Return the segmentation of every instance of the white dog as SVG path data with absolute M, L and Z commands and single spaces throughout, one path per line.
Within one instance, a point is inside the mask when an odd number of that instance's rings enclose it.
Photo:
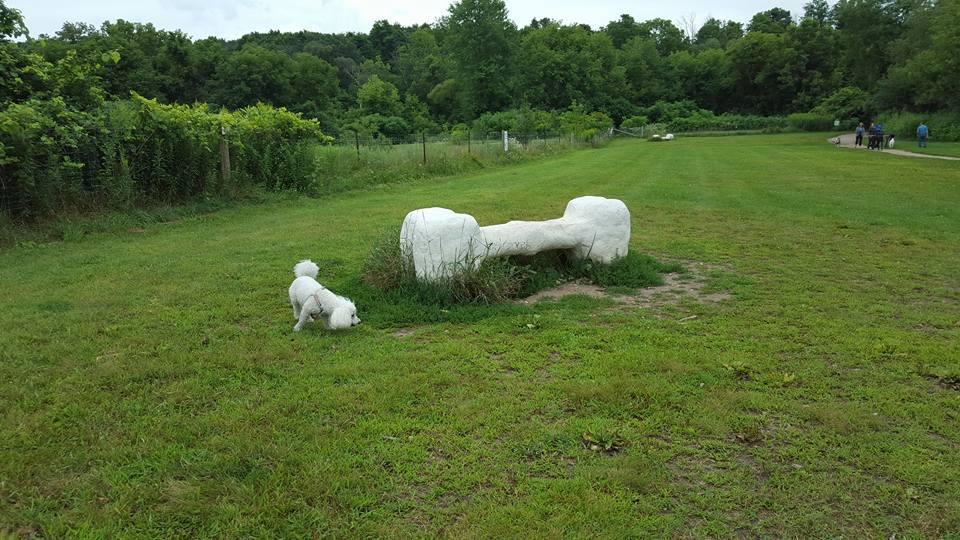
M 356 308 L 353 302 L 348 299 L 333 293 L 318 283 L 315 279 L 320 268 L 310 260 L 303 260 L 296 264 L 294 268 L 295 279 L 289 289 L 289 297 L 293 309 L 294 317 L 298 321 L 293 330 L 299 332 L 306 323 L 318 317 L 323 317 L 326 328 L 334 330 L 349 328 L 357 325 L 361 322 L 356 313 Z

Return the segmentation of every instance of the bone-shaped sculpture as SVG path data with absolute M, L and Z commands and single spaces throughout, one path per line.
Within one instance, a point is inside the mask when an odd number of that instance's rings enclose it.
M 493 256 L 530 255 L 549 250 L 569 250 L 575 258 L 588 258 L 597 262 L 608 263 L 627 254 L 630 234 L 630 213 L 621 200 L 590 196 L 570 200 L 562 218 L 539 222 L 513 221 L 504 224 L 480 227 L 472 215 L 457 213 L 445 208 L 428 208 L 415 210 L 407 214 L 401 230 L 401 247 L 405 255 L 412 257 L 418 278 L 430 280 L 454 274 L 468 265 L 479 265 L 484 258 Z

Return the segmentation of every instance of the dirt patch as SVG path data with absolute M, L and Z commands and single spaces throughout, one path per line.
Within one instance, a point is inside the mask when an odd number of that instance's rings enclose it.
M 935 382 L 943 388 L 949 390 L 960 391 L 960 375 L 955 375 L 941 376 L 933 374 L 925 374 L 924 377 Z
M 606 298 L 608 296 L 603 288 L 592 284 L 581 281 L 574 281 L 565 283 L 556 287 L 540 291 L 529 297 L 517 301 L 524 304 L 535 303 L 545 299 L 559 299 L 569 296 L 582 295 L 594 298 Z
M 392 333 L 393 336 L 401 339 L 410 336 L 416 332 L 416 328 L 412 327 L 403 327 L 405 328 L 400 328 L 396 330 Z
M 700 263 L 684 263 L 687 271 L 683 273 L 664 274 L 664 285 L 640 289 L 631 294 L 610 293 L 601 287 L 582 281 L 577 281 L 565 283 L 556 287 L 540 291 L 532 296 L 519 300 L 518 303 L 531 304 L 547 299 L 560 299 L 568 296 L 581 295 L 593 298 L 608 298 L 617 302 L 621 307 L 640 308 L 648 308 L 679 304 L 685 299 L 690 298 L 700 303 L 709 304 L 722 302 L 731 299 L 732 295 L 727 292 L 705 292 L 707 281 L 705 272 L 716 268 Z

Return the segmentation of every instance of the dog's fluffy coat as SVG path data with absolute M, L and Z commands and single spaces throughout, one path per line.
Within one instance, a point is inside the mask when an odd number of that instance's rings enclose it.
M 349 328 L 357 325 L 361 322 L 356 313 L 356 308 L 353 301 L 333 293 L 318 283 L 315 279 L 320 268 L 310 260 L 303 260 L 296 264 L 294 268 L 295 278 L 289 289 L 289 297 L 293 310 L 294 317 L 298 322 L 292 329 L 299 332 L 306 323 L 319 317 L 324 319 L 325 327 L 333 330 Z

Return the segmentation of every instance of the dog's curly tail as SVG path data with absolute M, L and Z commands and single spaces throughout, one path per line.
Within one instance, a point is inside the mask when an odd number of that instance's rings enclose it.
M 293 270 L 296 277 L 308 276 L 312 278 L 316 279 L 319 269 L 319 267 L 309 259 L 305 260 L 302 260 L 295 265 Z

